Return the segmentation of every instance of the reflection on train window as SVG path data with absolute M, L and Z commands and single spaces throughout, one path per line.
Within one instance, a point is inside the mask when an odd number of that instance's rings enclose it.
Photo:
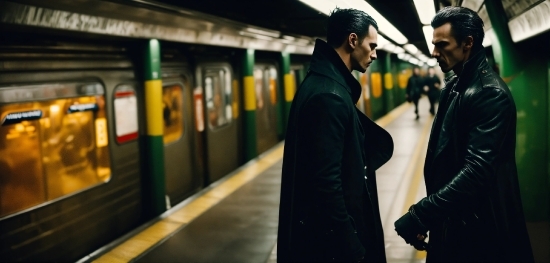
M 263 109 L 265 103 L 269 103 L 274 106 L 277 102 L 277 71 L 274 66 L 255 66 L 254 69 L 255 88 L 256 94 L 257 109 L 259 110 Z
M 183 98 L 183 89 L 180 85 L 174 84 L 174 85 L 163 86 L 163 109 L 164 131 L 164 144 L 168 144 L 175 141 L 179 140 L 182 136 L 184 131 Z
M 226 69 L 221 69 L 217 70 L 207 70 L 204 75 L 205 98 L 206 102 L 208 123 L 211 130 L 213 130 L 222 127 L 231 123 L 232 119 L 232 98 L 231 75 Z
M 85 96 L 74 98 L 4 104 L 0 104 L 0 216 L 4 216 L 89 187 L 109 180 L 111 175 L 110 167 L 104 96 Z

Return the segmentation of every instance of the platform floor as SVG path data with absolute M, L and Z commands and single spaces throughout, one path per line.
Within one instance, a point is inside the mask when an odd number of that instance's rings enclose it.
M 276 246 L 282 158 L 283 142 L 272 149 L 215 184 L 166 212 L 155 221 L 118 240 L 115 245 L 107 246 L 87 261 L 102 262 L 272 262 L 276 262 Z M 389 263 L 425 262 L 425 253 L 418 252 L 404 242 L 394 231 L 393 222 L 406 212 L 409 206 L 425 195 L 422 171 L 429 133 L 433 119 L 428 110 L 428 101 L 425 97 L 420 100 L 420 119 L 415 121 L 414 106 L 405 103 L 376 122 L 392 135 L 395 146 L 393 158 L 377 171 L 378 190 L 381 216 L 384 228 L 387 258 Z

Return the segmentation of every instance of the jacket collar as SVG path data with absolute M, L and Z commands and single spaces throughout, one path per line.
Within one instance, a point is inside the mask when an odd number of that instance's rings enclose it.
M 485 62 L 486 56 L 485 51 L 482 47 L 481 49 L 472 55 L 463 65 L 463 67 L 462 72 L 460 76 L 458 76 L 454 74 L 446 78 L 445 79 L 446 84 L 447 83 L 457 78 L 459 82 L 461 78 L 462 79 L 471 79 L 472 75 L 474 75 L 480 67 L 483 62 Z
M 344 87 L 350 94 L 354 103 L 356 103 L 360 97 L 362 89 L 360 84 L 353 76 L 344 63 L 341 58 L 335 50 L 323 40 L 317 38 L 310 66 L 310 71 L 312 71 L 332 79 Z

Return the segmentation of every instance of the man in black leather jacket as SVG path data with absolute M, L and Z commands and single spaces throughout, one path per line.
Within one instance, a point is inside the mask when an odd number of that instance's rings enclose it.
M 409 208 L 409 212 L 395 222 L 396 231 L 408 243 L 421 250 L 427 249 L 427 262 L 533 262 L 533 257 L 522 208 L 515 160 L 516 110 L 513 98 L 506 84 L 489 66 L 482 45 L 484 34 L 483 23 L 476 12 L 462 7 L 448 7 L 439 11 L 432 21 L 434 50 L 432 54 L 438 61 L 443 72 L 454 71 L 455 75 L 448 78 L 440 98 L 440 104 L 432 129 L 424 168 L 427 196 Z M 423 241 L 430 231 L 429 245 Z
M 327 42 L 317 39 L 308 74 L 295 95 L 290 112 L 283 161 L 277 254 L 277 261 L 282 262 L 385 262 L 384 240 L 378 205 L 375 171 L 392 156 L 393 143 L 390 135 L 359 111 L 355 106 L 361 94 L 361 86 L 351 73 L 352 69 L 364 72 L 376 57 L 377 29 L 376 22 L 364 12 L 352 9 L 336 9 L 328 19 Z

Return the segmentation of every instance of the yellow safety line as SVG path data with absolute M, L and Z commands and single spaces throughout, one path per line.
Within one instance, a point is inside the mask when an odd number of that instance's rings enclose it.
M 430 116 L 430 120 L 427 120 L 423 127 L 418 144 L 417 144 L 411 157 L 405 173 L 405 178 L 408 177 L 413 176 L 406 196 L 403 208 L 402 214 L 406 213 L 411 205 L 414 204 L 415 200 L 419 187 L 420 182 L 423 175 L 423 164 L 424 162 L 423 155 L 420 153 L 426 150 L 430 130 L 433 117 Z M 415 256 L 416 259 L 423 259 L 427 257 L 426 251 L 416 251 Z
M 105 263 L 116 263 L 129 262 L 145 252 L 159 242 L 172 234 L 182 226 L 187 224 L 218 203 L 245 184 L 253 179 L 279 161 L 283 156 L 284 144 L 280 144 L 271 151 L 232 176 L 222 183 L 206 192 L 202 195 L 158 222 L 147 228 L 98 258 L 92 262 Z M 385 127 L 402 114 L 409 106 L 403 104 L 378 120 L 377 122 L 380 126 Z
M 409 107 L 413 104 L 409 103 L 403 103 L 403 104 L 397 107 L 391 111 L 387 114 L 375 121 L 378 125 L 382 127 L 386 127 L 390 123 L 398 117 L 402 115 L 405 111 L 409 109 Z

